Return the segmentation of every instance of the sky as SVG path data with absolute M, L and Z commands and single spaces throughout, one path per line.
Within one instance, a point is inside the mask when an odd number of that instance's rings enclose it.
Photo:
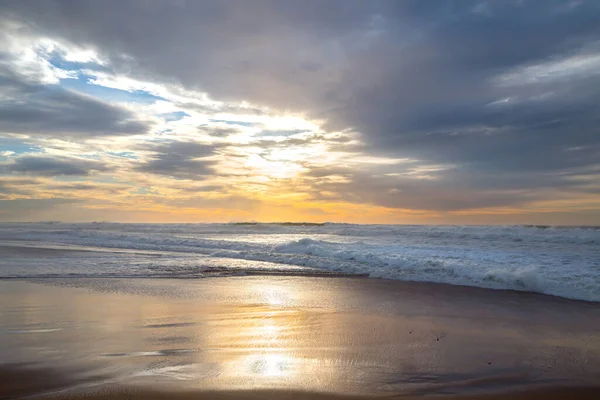
M 549 224 L 600 225 L 600 1 L 568 0 L 357 1 L 353 0 L 163 0 L 3 0 L 0 4 L 0 221 L 232 222 L 236 221 L 461 224 Z

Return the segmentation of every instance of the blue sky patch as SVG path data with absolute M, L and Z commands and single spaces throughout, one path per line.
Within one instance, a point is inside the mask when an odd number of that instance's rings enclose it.
M 164 118 L 167 122 L 172 122 L 180 120 L 186 117 L 190 117 L 190 115 L 183 111 L 177 111 L 169 113 L 161 114 L 160 113 L 160 117 Z
M 27 143 L 19 140 L 8 138 L 4 138 L 0 137 L 0 151 L 11 151 L 18 155 L 25 153 L 36 153 L 43 152 L 43 149 Z
M 140 187 L 131 192 L 132 194 L 145 195 L 155 194 L 155 191 L 150 187 Z
M 129 159 L 135 160 L 139 158 L 135 155 L 135 153 L 129 151 L 119 152 L 113 152 L 107 151 L 106 153 L 112 156 Z
M 230 125 L 239 125 L 248 127 L 252 127 L 258 124 L 251 122 L 236 121 L 230 120 L 219 120 L 211 119 L 208 121 L 216 123 L 224 123 Z
M 97 71 L 109 71 L 109 68 L 95 62 L 78 62 L 68 61 L 61 56 L 61 55 L 57 53 L 53 53 L 52 57 L 48 59 L 48 62 L 55 67 L 65 70 L 70 71 L 78 71 L 84 69 L 92 70 Z
M 145 104 L 150 104 L 156 101 L 169 101 L 166 99 L 152 94 L 148 92 L 139 90 L 131 92 L 125 90 L 117 89 L 89 83 L 92 77 L 84 74 L 79 74 L 78 79 L 61 79 L 60 86 L 64 88 L 74 90 L 108 101 L 129 102 Z

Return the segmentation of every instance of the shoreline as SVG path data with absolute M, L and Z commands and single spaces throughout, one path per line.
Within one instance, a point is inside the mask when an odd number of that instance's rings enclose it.
M 17 281 L 37 283 L 74 280 L 148 280 L 181 281 L 197 281 L 215 279 L 242 279 L 246 277 L 305 278 L 319 278 L 369 280 L 369 281 L 384 282 L 400 286 L 404 285 L 437 288 L 443 291 L 457 290 L 459 292 L 472 291 L 475 296 L 479 293 L 502 293 L 510 295 L 537 296 L 550 300 L 581 303 L 591 305 L 600 305 L 599 301 L 572 298 L 539 292 L 515 289 L 493 288 L 438 282 L 410 280 L 403 280 L 370 276 L 366 274 L 356 274 L 340 272 L 318 271 L 313 272 L 297 271 L 269 271 L 252 270 L 228 275 L 200 276 L 174 276 L 162 275 L 150 276 L 128 275 L 104 276 L 75 275 L 37 276 L 0 276 L 0 281 Z

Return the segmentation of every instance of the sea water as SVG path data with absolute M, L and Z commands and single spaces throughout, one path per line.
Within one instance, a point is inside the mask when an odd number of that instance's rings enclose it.
M 25 223 L 21 224 L 0 224 L 0 245 L 4 250 L 0 259 L 0 278 L 89 277 L 143 277 L 192 278 L 252 274 L 356 274 L 375 278 L 442 283 L 496 289 L 505 289 L 535 292 L 581 300 L 600 302 L 600 227 L 510 226 L 455 226 L 316 224 L 126 224 L 104 223 L 71 224 L 53 223 Z

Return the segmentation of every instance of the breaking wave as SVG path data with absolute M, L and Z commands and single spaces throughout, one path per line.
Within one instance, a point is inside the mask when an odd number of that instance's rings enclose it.
M 227 224 L 119 224 L 103 223 L 81 224 L 39 223 L 35 224 L 0 224 L 0 245 L 6 247 L 25 247 L 44 248 L 54 253 L 45 253 L 36 258 L 35 254 L 9 253 L 0 260 L 0 277 L 79 276 L 138 276 L 191 278 L 256 273 L 323 274 L 359 274 L 379 278 L 443 283 L 487 288 L 520 290 L 590 301 L 600 301 L 600 229 L 596 227 L 513 226 L 457 226 L 373 225 L 288 223 L 278 224 L 245 223 Z

